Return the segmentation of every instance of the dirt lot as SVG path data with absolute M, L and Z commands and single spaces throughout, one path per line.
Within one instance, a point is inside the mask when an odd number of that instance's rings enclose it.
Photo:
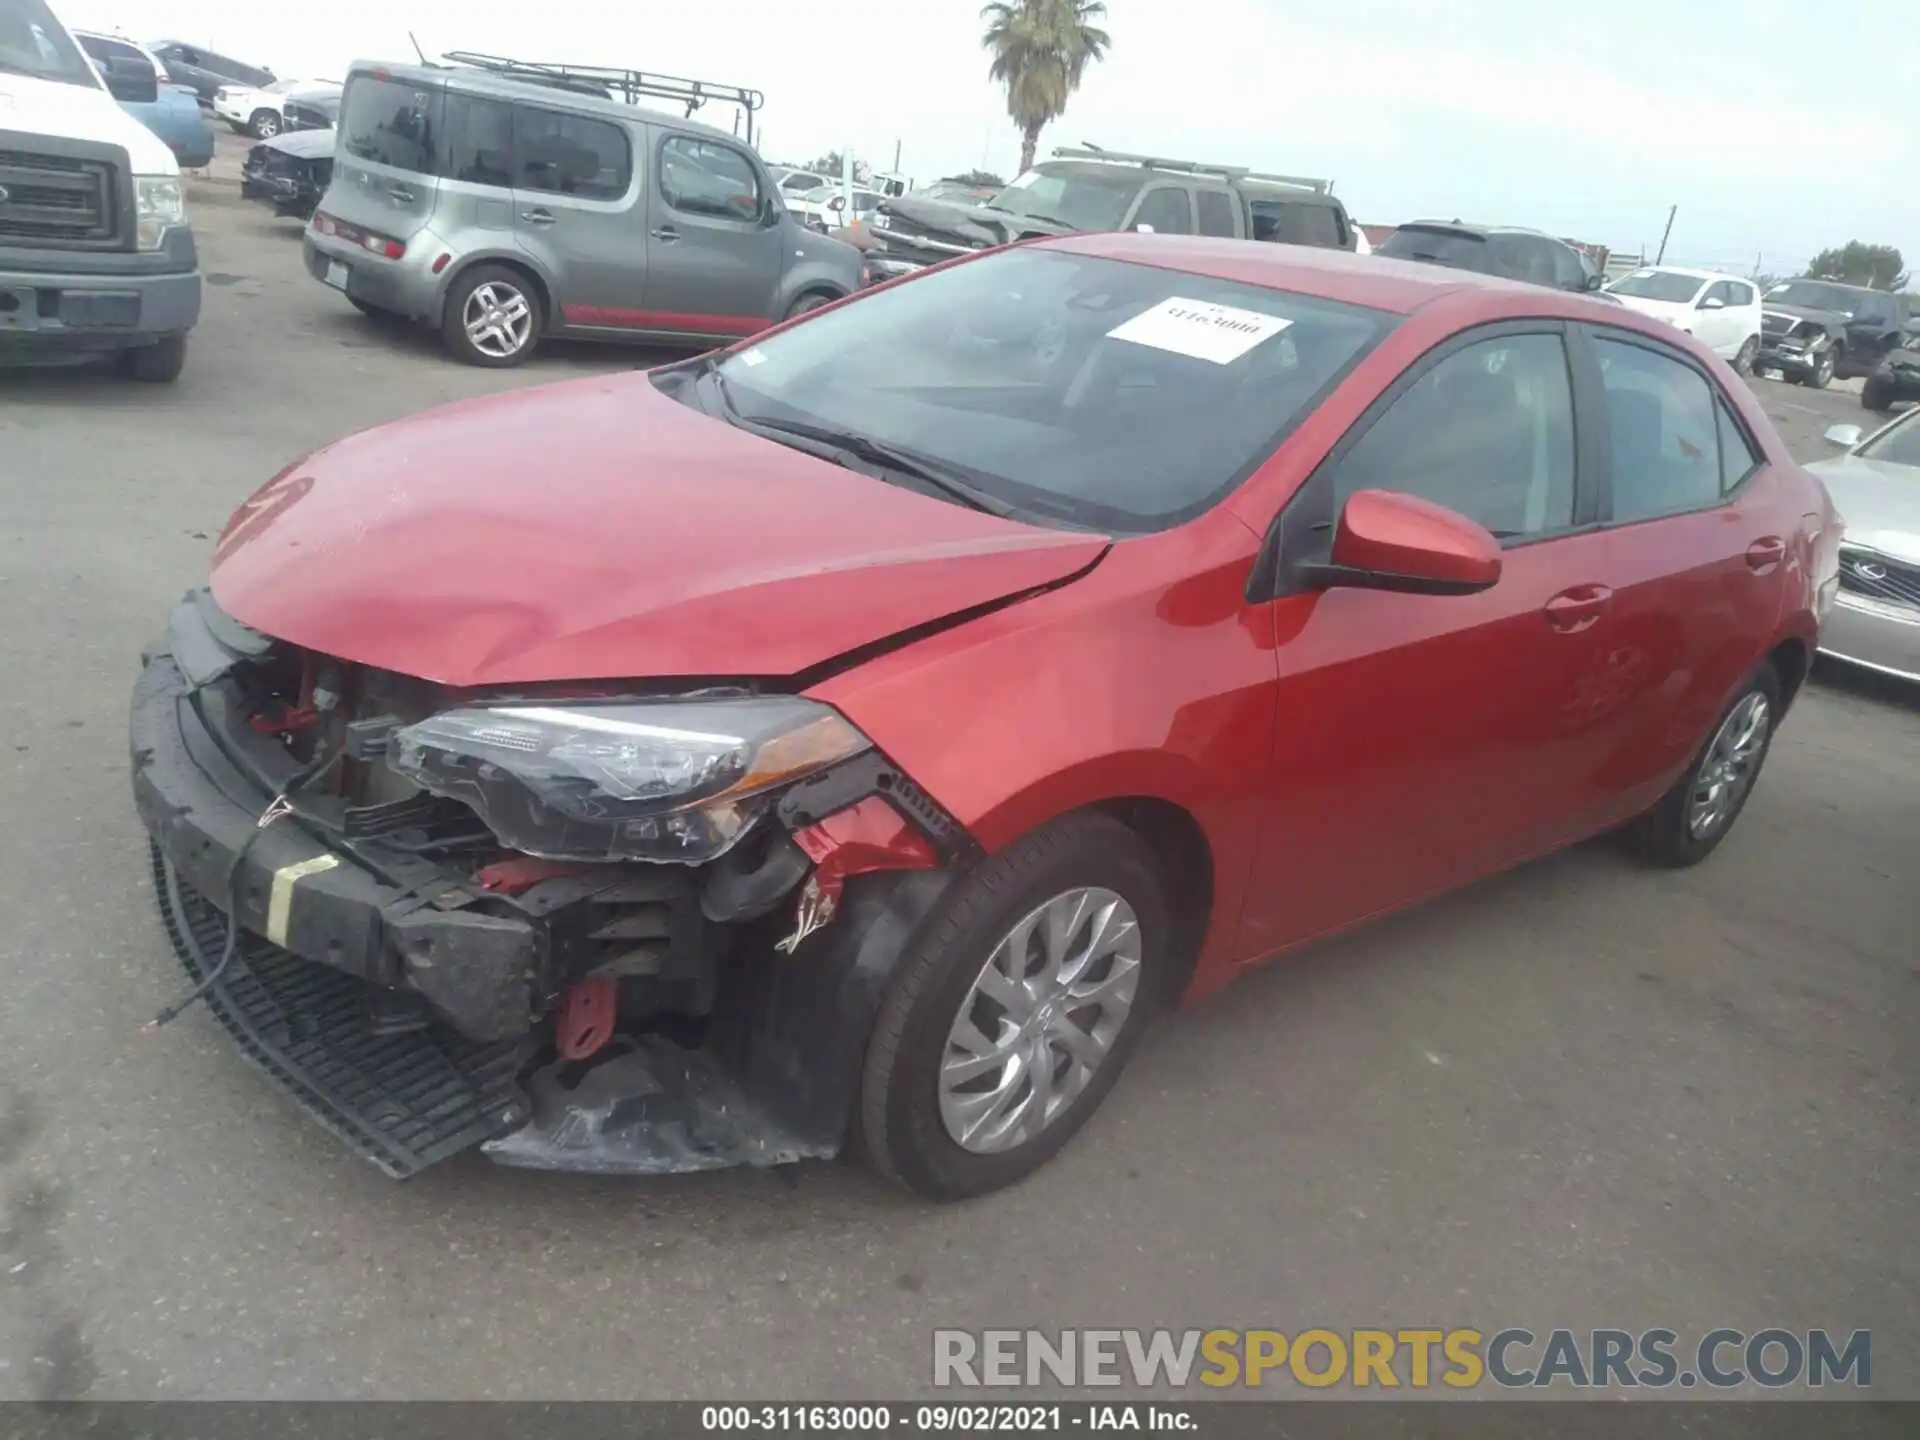
M 96 372 L 0 378 L 0 910 L 10 921 L 0 942 L 0 1396 L 722 1397 L 925 1393 L 932 1326 L 1531 1326 L 1872 1328 L 1875 1392 L 1920 1397 L 1920 1168 L 1913 1157 L 1920 1050 L 1920 696 L 1821 671 L 1787 726 L 1741 828 L 1708 866 L 1680 875 L 1645 873 L 1597 842 L 1296 959 L 1159 1028 L 1106 1108 L 1064 1157 L 1019 1190 L 961 1208 L 925 1209 L 842 1167 L 620 1183 L 514 1173 L 465 1159 L 395 1187 L 299 1117 L 198 1013 L 153 1039 L 138 1028 L 181 984 L 155 920 L 126 779 L 125 705 L 139 650 L 206 566 L 212 536 L 236 502 L 291 459 L 327 439 L 462 396 L 647 361 L 633 352 L 573 348 L 506 375 L 456 367 L 426 338 L 371 325 L 299 269 L 297 228 L 203 182 L 192 193 L 207 280 L 206 314 L 179 386 L 141 389 Z M 1815 456 L 1826 424 L 1862 418 L 1854 397 L 1759 383 L 1796 451 Z

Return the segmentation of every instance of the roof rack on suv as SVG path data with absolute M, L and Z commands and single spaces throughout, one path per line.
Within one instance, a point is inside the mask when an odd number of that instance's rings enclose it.
M 754 144 L 753 114 L 765 104 L 762 91 L 629 69 L 526 61 L 469 51 L 448 51 L 443 58 L 456 64 L 486 70 L 505 78 L 555 88 L 624 99 L 628 104 L 637 104 L 643 98 L 668 99 L 685 105 L 689 117 L 709 100 L 734 105 L 745 118 L 745 142 Z
M 1216 165 L 1141 154 L 1111 151 L 1095 145 L 1085 144 L 1079 147 L 1061 147 L 1054 150 L 1055 159 L 1085 159 L 1130 164 L 1172 172 L 1211 176 L 1230 181 L 1250 180 L 1280 184 L 1324 194 L 1332 192 L 1333 181 L 1308 177 L 1258 172 L 1245 167 Z

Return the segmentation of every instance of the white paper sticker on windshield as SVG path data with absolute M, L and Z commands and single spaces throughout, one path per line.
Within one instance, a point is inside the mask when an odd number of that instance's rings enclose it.
M 1174 296 L 1130 319 L 1108 333 L 1110 337 L 1224 365 L 1229 364 L 1258 345 L 1289 328 L 1293 322 L 1288 319 L 1214 303 Z
M 1041 178 L 1040 172 L 1034 171 L 1029 171 L 1020 175 L 1010 182 L 1009 188 L 1023 189 L 1031 186 Z
M 766 358 L 763 352 L 756 347 L 740 353 L 739 358 L 744 366 L 753 367 L 763 363 Z

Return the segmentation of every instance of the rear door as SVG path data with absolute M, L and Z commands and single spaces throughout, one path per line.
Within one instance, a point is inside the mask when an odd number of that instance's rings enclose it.
M 1276 728 L 1253 884 L 1243 913 L 1245 954 L 1251 959 L 1451 887 L 1578 833 L 1604 801 L 1594 782 L 1606 718 L 1611 627 L 1601 545 L 1589 526 L 1598 456 L 1586 428 L 1575 426 L 1573 356 L 1559 321 L 1526 321 L 1472 330 L 1423 357 L 1341 440 L 1289 505 L 1283 529 L 1288 546 L 1322 547 L 1345 499 L 1359 489 L 1417 494 L 1481 522 L 1503 539 L 1503 574 L 1493 589 L 1471 596 L 1435 597 L 1354 588 L 1288 592 L 1284 556 L 1273 614 L 1278 672 Z
M 1623 819 L 1652 803 L 1693 754 L 1732 688 L 1765 652 L 1780 614 L 1792 541 L 1801 518 L 1713 378 L 1689 356 L 1641 333 L 1595 325 L 1575 332 L 1593 356 L 1591 408 L 1604 418 L 1593 429 L 1604 450 L 1600 576 L 1612 592 L 1606 673 L 1610 678 L 1598 782 L 1612 798 L 1610 818 Z
M 1242 235 L 1241 210 L 1233 192 L 1225 186 L 1201 184 L 1194 187 L 1197 233 L 1207 236 L 1230 238 Z
M 768 191 L 759 168 L 742 147 L 713 137 L 658 126 L 653 128 L 656 175 L 646 189 L 648 262 L 645 313 L 636 322 L 649 328 L 715 336 L 751 334 L 778 318 L 773 311 L 786 260 L 788 219 Z
M 513 105 L 513 223 L 515 240 L 553 280 L 561 322 L 570 326 L 631 327 L 640 323 L 649 263 L 638 139 L 646 132 L 608 119 L 519 102 Z
M 323 204 L 326 211 L 351 225 L 402 240 L 410 239 L 434 213 L 440 175 L 448 160 L 444 129 L 447 92 L 439 85 L 361 71 L 350 76 L 344 95 L 336 145 L 334 179 Z

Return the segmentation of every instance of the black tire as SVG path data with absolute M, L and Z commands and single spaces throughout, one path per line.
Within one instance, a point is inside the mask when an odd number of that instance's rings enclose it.
M 1891 381 L 1877 375 L 1869 377 L 1865 382 L 1861 394 L 1861 402 L 1864 409 L 1877 413 L 1885 413 L 1891 409 L 1894 402 L 1893 387 Z
M 284 125 L 283 117 L 272 110 L 263 107 L 255 112 L 250 118 L 246 131 L 257 140 L 268 140 L 276 137 L 282 132 Z
M 123 369 L 131 378 L 146 383 L 164 384 L 175 382 L 183 371 L 186 356 L 187 336 L 175 335 L 125 352 L 122 358 Z
M 799 296 L 788 309 L 783 319 L 790 320 L 831 303 L 838 297 L 815 292 Z
M 1733 369 L 1744 378 L 1753 378 L 1753 363 L 1758 350 L 1758 336 L 1749 336 L 1735 356 L 1733 363 Z
M 1150 852 L 1134 832 L 1106 815 L 1082 811 L 1039 829 L 990 859 L 961 881 L 956 895 L 934 918 L 891 982 L 870 1040 L 862 1078 L 859 1143 L 869 1161 L 890 1180 L 927 1198 L 946 1201 L 975 1197 L 1018 1182 L 1060 1151 L 1095 1110 L 1127 1064 L 1163 986 L 1171 922 L 1164 887 Z M 1030 1138 L 1003 1152 L 984 1154 L 964 1149 L 948 1133 L 940 1115 L 939 1076 L 950 1028 L 996 946 L 1019 921 L 1053 897 L 1082 886 L 1100 886 L 1121 895 L 1134 910 L 1141 938 L 1140 972 L 1134 1003 L 1083 1089 L 1059 1116 Z
M 1748 679 L 1716 719 L 1711 732 L 1682 777 L 1655 807 L 1629 828 L 1626 835 L 1635 851 L 1648 862 L 1668 868 L 1683 868 L 1702 862 L 1728 835 L 1751 796 L 1765 762 L 1780 715 L 1781 695 L 1779 679 L 1770 663 L 1763 663 Z M 1731 717 L 1756 694 L 1766 704 L 1766 728 L 1740 788 L 1727 811 L 1708 829 L 1696 834 L 1691 821 L 1692 801 L 1703 784 L 1703 774 Z
M 464 363 L 485 368 L 511 368 L 524 362 L 538 347 L 545 326 L 545 312 L 538 289 L 523 273 L 502 265 L 482 263 L 458 275 L 448 294 L 442 321 L 442 335 L 452 354 Z M 523 344 L 509 353 L 497 354 L 480 348 L 469 334 L 463 316 L 475 291 L 490 284 L 523 299 L 530 310 L 530 321 Z
M 1823 390 L 1827 388 L 1834 377 L 1837 362 L 1836 347 L 1830 346 L 1823 351 L 1810 369 L 1802 374 L 1801 382 L 1805 387 Z

